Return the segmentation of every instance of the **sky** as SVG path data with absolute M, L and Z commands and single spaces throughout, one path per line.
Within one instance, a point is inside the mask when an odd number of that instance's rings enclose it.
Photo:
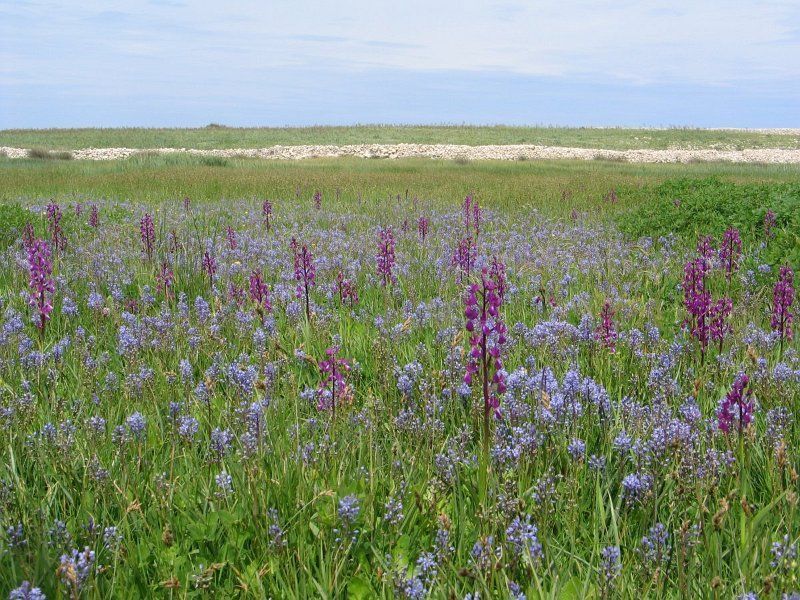
M 212 122 L 232 126 L 266 126 L 373 123 L 445 123 L 616 126 L 800 127 L 800 0 L 560 0 L 556 1 L 472 0 L 147 0 L 0 0 L 0 129 L 99 126 L 203 126 Z

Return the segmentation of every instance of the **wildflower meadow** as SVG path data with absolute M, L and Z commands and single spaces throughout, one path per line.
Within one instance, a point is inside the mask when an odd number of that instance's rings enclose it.
M 796 237 L 787 192 L 774 204 L 755 194 L 746 216 L 721 222 L 702 218 L 687 189 L 661 188 L 660 197 L 620 222 L 577 207 L 560 216 L 540 211 L 534 203 L 498 204 L 478 191 L 444 197 L 417 197 L 412 190 L 377 198 L 367 191 L 299 186 L 280 197 L 215 200 L 178 197 L 159 201 L 91 198 L 22 201 L 16 206 L 14 235 L 3 235 L 0 280 L 0 594 L 11 599 L 143 597 L 188 598 L 800 598 L 798 463 L 800 388 Z M 602 200 L 610 206 L 625 200 L 613 189 Z

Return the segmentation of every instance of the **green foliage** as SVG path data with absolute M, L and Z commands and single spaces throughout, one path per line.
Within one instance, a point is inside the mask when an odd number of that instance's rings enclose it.
M 719 238 L 727 227 L 737 227 L 746 243 L 755 244 L 763 240 L 768 241 L 764 257 L 774 264 L 789 262 L 795 266 L 800 265 L 800 182 L 762 182 L 736 183 L 716 177 L 699 179 L 682 178 L 666 181 L 654 187 L 628 191 L 638 200 L 630 203 L 634 208 L 621 214 L 617 220 L 622 232 L 632 236 L 648 236 L 655 237 L 673 234 L 688 241 L 696 240 L 699 235 L 713 235 Z M 774 238 L 767 240 L 764 229 L 764 216 L 770 209 L 776 214 L 776 225 L 773 229 Z
M 73 157 L 69 151 L 54 151 L 38 148 L 33 148 L 28 151 L 28 157 L 33 159 L 46 160 L 71 160 Z
M 654 149 L 689 148 L 797 148 L 800 144 L 796 135 L 750 131 L 712 130 L 687 128 L 651 129 L 606 128 L 574 128 L 543 126 L 477 126 L 455 125 L 420 126 L 370 125 L 342 126 L 320 126 L 289 128 L 237 128 L 213 123 L 205 127 L 189 129 L 137 128 L 10 130 L 0 131 L 0 146 L 69 150 L 88 147 L 173 148 L 257 148 L 274 145 L 398 143 L 438 144 L 443 143 L 473 145 L 496 144 L 531 144 L 620 150 L 645 148 Z
M 583 163 L 318 160 L 299 163 L 228 160 L 227 168 L 211 168 L 196 156 L 144 156 L 106 163 L 0 160 L 0 197 L 28 200 L 0 202 L 0 224 L 32 221 L 39 235 L 47 235 L 41 209 L 50 197 L 61 198 L 68 248 L 55 257 L 55 312 L 43 336 L 33 328 L 24 296 L 29 274 L 15 262 L 20 246 L 7 247 L 0 273 L 4 305 L 24 315 L 24 334 L 48 363 L 20 362 L 21 334 L 0 347 L 0 406 L 17 414 L 0 449 L 0 598 L 27 578 L 53 598 L 70 596 L 55 574 L 61 553 L 49 531 L 57 519 L 65 523 L 77 549 L 90 544 L 103 566 L 80 597 L 396 598 L 395 569 L 410 577 L 442 526 L 450 530 L 453 555 L 442 561 L 431 597 L 507 597 L 512 576 L 530 598 L 601 598 L 600 552 L 607 545 L 621 546 L 623 567 L 609 598 L 708 597 L 713 585 L 722 599 L 755 590 L 763 597 L 796 589 L 798 570 L 779 573 L 771 565 L 771 545 L 788 533 L 795 542 L 800 528 L 796 488 L 799 387 L 765 375 L 756 388 L 759 406 L 752 431 L 738 439 L 702 434 L 697 446 L 735 454 L 735 466 L 703 481 L 687 478 L 698 457 L 670 445 L 656 467 L 662 475 L 643 506 L 629 506 L 622 500 L 621 477 L 639 468 L 636 457 L 615 448 L 621 431 L 648 440 L 650 423 L 640 416 L 659 409 L 647 382 L 660 357 L 679 347 L 673 372 L 682 392 L 668 401 L 676 416 L 689 394 L 708 421 L 739 369 L 755 369 L 742 334 L 750 323 L 766 329 L 774 274 L 757 274 L 753 291 L 733 282 L 733 338 L 701 364 L 691 340 L 682 337 L 681 266 L 698 232 L 719 234 L 730 223 L 743 229 L 745 259 L 774 263 L 766 254 L 787 248 L 797 219 L 794 173 L 781 167 Z M 491 467 L 488 511 L 478 507 L 478 470 L 470 460 L 454 462 L 454 479 L 443 480 L 440 459 L 463 444 L 466 458 L 479 449 L 469 402 L 448 401 L 429 413 L 448 380 L 451 347 L 465 345 L 460 283 L 436 267 L 448 263 L 464 193 L 475 190 L 487 211 L 481 242 L 507 259 L 513 291 L 502 309 L 507 324 L 533 326 L 558 317 L 577 327 L 584 315 L 596 316 L 611 287 L 620 290 L 614 301 L 621 338 L 614 354 L 589 344 L 528 345 L 523 339 L 508 348 L 507 369 L 551 367 L 560 380 L 571 367 L 602 384 L 616 407 L 624 397 L 642 403 L 641 411 L 616 410 L 599 426 L 591 402 L 565 429 L 551 432 L 513 468 Z M 300 231 L 322 260 L 315 300 L 324 309 L 308 323 L 291 319 L 279 294 L 274 295 L 275 332 L 262 347 L 256 344 L 253 322 L 235 316 L 253 312 L 228 300 L 228 280 L 245 286 L 250 268 L 263 268 L 271 287 L 294 289 L 288 240 Z M 241 442 L 223 459 L 212 458 L 208 439 L 215 427 L 243 434 L 242 392 L 213 367 L 231 365 L 244 353 L 260 370 L 270 362 L 278 376 L 260 379 L 249 401 L 266 400 L 263 442 L 256 455 L 244 461 Z M 316 362 L 336 337 L 345 356 L 359 365 L 352 373 L 353 401 L 332 417 L 300 396 L 320 382 Z M 507 519 L 515 509 L 531 515 L 543 547 L 543 562 L 519 561 L 508 547 L 496 569 L 477 570 L 470 551 L 486 534 L 505 545 Z M 396 294 L 376 284 L 373 273 L 375 228 L 388 222 L 396 227 L 401 274 Z M 174 265 L 175 293 L 170 299 L 157 287 L 158 261 L 143 260 L 138 221 L 146 210 L 155 216 L 158 255 Z M 642 538 L 657 521 L 671 532 L 671 566 L 661 572 L 648 571 L 640 553 Z M 340 261 L 363 266 L 354 273 L 361 301 L 353 311 L 326 297 Z M 120 331 L 133 319 L 167 329 L 133 356 L 118 351 Z M 632 237 L 679 233 L 673 254 L 630 242 L 607 224 L 613 219 Z M 419 360 L 427 383 L 407 399 L 398 388 L 396 368 Z M 357 536 L 342 534 L 336 503 L 351 493 L 361 501 Z M 779 406 L 791 411 L 784 446 L 772 447 L 766 413 Z M 223 274 L 214 289 L 197 265 L 210 239 L 215 242 Z M 116 443 L 113 432 L 136 410 L 148 420 L 145 437 Z M 200 423 L 194 442 L 182 439 L 168 405 L 175 400 Z M 98 526 L 114 525 L 123 536 L 122 550 L 114 554 L 86 530 L 90 519 Z M 776 237 L 760 252 L 762 216 L 769 206 L 779 215 Z M 442 298 L 445 306 L 429 320 L 407 317 L 406 307 Z M 631 330 L 656 326 L 662 338 L 633 351 Z M 259 218 L 262 197 L 275 198 L 274 228 L 264 231 Z M 422 211 L 432 217 L 431 237 L 421 245 L 413 224 Z M 29 544 L 10 550 L 6 530 L 23 523 Z M 389 499 L 403 498 L 403 517 L 396 526 L 384 519 Z M 584 460 L 573 459 L 566 446 L 573 436 L 587 443 Z M 220 494 L 214 479 L 223 470 L 232 476 L 232 494 Z M 193 302 L 200 295 L 209 301 L 212 321 L 201 320 Z M 532 411 L 553 401 L 549 394 L 536 393 L 525 399 Z M 107 419 L 101 435 L 89 435 L 86 423 L 95 415 Z M 771 370 L 782 358 L 776 347 L 758 351 Z M 238 252 L 224 247 L 227 224 L 241 237 Z M 397 418 L 407 407 L 425 428 L 411 429 Z M 544 287 L 559 307 L 540 309 L 536 297 Z M 86 224 L 91 202 L 100 206 L 98 230 Z M 48 423 L 59 429 L 53 445 L 39 434 Z M 212 389 L 207 403 L 193 391 L 201 380 Z M 323 211 L 309 209 L 314 190 L 323 192 Z M 725 288 L 723 273 L 715 272 L 708 282 L 715 291 Z M 607 457 L 606 469 L 589 468 L 590 455 Z M 700 525 L 697 537 L 684 544 L 680 532 Z M 90 308 L 87 298 L 96 290 L 104 308 Z M 184 318 L 176 305 L 182 292 L 190 306 Z M 190 379 L 182 381 L 180 359 L 190 361 Z M 274 525 L 284 529 L 285 545 L 274 543 Z M 140 300 L 135 317 L 128 314 L 127 298 Z M 72 341 L 57 360 L 52 351 L 65 339 Z M 73 315 L 62 309 L 67 296 L 78 306 Z M 798 335 L 782 352 L 797 356 Z M 619 192 L 616 204 L 603 200 L 612 187 Z M 374 316 L 385 318 L 386 335 L 377 328 Z M 181 250 L 170 250 L 173 229 Z
M 219 167 L 224 167 L 229 166 L 229 161 L 224 158 L 215 156 L 204 156 L 201 158 L 201 162 L 204 166 Z
M 0 204 L 0 249 L 4 250 L 16 240 L 19 238 L 26 223 L 33 220 L 31 213 L 19 204 L 16 203 L 12 204 Z
M 101 198 L 127 199 L 157 203 L 188 196 L 195 200 L 218 201 L 222 198 L 241 198 L 266 197 L 293 200 L 298 186 L 312 195 L 314 189 L 341 190 L 342 198 L 354 200 L 360 196 L 371 204 L 388 197 L 404 196 L 407 191 L 425 201 L 461 198 L 471 192 L 479 195 L 484 206 L 496 210 L 534 206 L 549 216 L 568 217 L 573 210 L 590 212 L 595 219 L 607 220 L 618 213 L 652 202 L 653 188 L 668 180 L 684 178 L 700 179 L 714 176 L 725 182 L 760 183 L 766 186 L 796 181 L 795 172 L 781 165 L 689 164 L 638 164 L 603 161 L 474 161 L 467 164 L 426 159 L 372 160 L 349 158 L 294 161 L 268 161 L 256 159 L 225 158 L 225 168 L 212 168 L 199 157 L 179 153 L 160 155 L 144 152 L 125 160 L 109 161 L 41 161 L 0 158 L 0 202 L 26 198 L 90 201 Z M 619 191 L 619 202 L 611 204 L 603 200 L 611 188 Z

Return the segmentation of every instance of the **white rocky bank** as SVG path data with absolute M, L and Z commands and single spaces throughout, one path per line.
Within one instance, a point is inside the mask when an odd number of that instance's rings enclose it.
M 800 164 L 800 149 L 679 149 L 657 150 L 653 149 L 621 150 L 594 149 L 529 145 L 486 145 L 480 146 L 441 144 L 432 145 L 420 144 L 364 144 L 360 145 L 319 145 L 277 146 L 255 149 L 217 149 L 205 150 L 181 148 L 140 149 L 126 148 L 90 148 L 71 151 L 72 158 L 79 160 L 110 160 L 123 159 L 140 154 L 161 154 L 184 153 L 196 155 L 229 158 L 239 157 L 288 160 L 349 156 L 363 158 L 428 158 L 448 160 L 542 160 L 557 159 L 590 160 L 601 159 L 639 163 L 676 163 L 709 162 Z M 0 153 L 12 158 L 24 158 L 29 154 L 27 149 L 0 146 Z

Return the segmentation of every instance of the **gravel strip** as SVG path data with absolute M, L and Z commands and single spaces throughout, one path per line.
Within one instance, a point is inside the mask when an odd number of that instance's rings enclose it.
M 594 149 L 529 145 L 491 145 L 477 146 L 442 144 L 436 145 L 414 144 L 365 144 L 361 145 L 320 145 L 278 146 L 256 149 L 218 149 L 204 150 L 180 148 L 141 149 L 121 148 L 93 148 L 71 151 L 72 158 L 79 160 L 110 160 L 123 159 L 142 154 L 163 154 L 184 153 L 203 156 L 230 158 L 246 157 L 267 159 L 296 160 L 312 158 L 349 156 L 363 158 L 380 158 L 393 159 L 418 157 L 449 160 L 548 160 L 555 159 L 594 160 L 601 159 L 637 163 L 677 163 L 710 162 L 800 164 L 800 149 L 755 149 L 733 150 L 705 149 L 681 149 L 659 150 L 651 149 L 619 150 Z M 12 158 L 24 158 L 28 156 L 28 149 L 0 147 L 0 153 Z

